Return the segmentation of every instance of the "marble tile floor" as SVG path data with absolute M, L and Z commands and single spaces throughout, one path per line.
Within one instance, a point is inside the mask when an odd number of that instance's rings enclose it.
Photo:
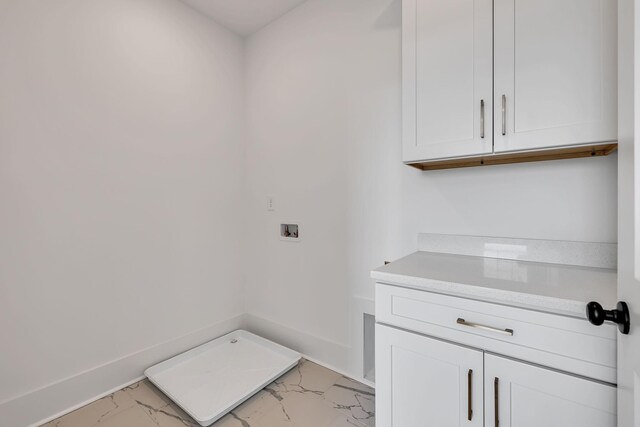
M 375 423 L 374 408 L 374 389 L 309 361 L 303 359 L 297 366 L 269 385 L 214 424 L 213 427 L 372 427 Z M 147 380 L 143 380 L 46 424 L 41 427 L 198 427 L 199 425 L 157 389 Z

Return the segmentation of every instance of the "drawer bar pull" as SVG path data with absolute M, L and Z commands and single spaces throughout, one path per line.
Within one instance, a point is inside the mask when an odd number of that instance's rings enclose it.
M 494 381 L 494 423 L 495 427 L 499 427 L 499 378 L 495 376 Z
M 468 421 L 472 421 L 473 412 L 472 407 L 472 380 L 473 370 L 469 368 L 468 373 Z
M 480 105 L 481 103 L 480 125 L 481 123 L 481 133 L 480 137 L 484 139 L 485 137 L 485 113 L 484 115 L 485 105 L 484 101 L 482 98 Z
M 502 107 L 501 111 L 502 115 L 502 135 L 506 135 L 506 95 L 502 94 Z
M 465 321 L 462 317 L 457 319 L 457 324 L 487 331 L 492 332 L 498 333 L 506 335 L 513 336 L 514 332 L 512 329 L 501 329 L 484 325 L 479 324 Z

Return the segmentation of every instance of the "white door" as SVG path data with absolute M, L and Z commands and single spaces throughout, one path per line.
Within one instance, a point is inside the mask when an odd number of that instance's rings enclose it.
M 485 353 L 485 426 L 490 427 L 616 427 L 616 388 L 612 386 L 497 356 Z
M 617 13 L 616 0 L 495 0 L 495 36 L 494 149 L 495 153 L 611 141 L 617 140 Z
M 492 95 L 492 23 L 493 15 L 492 0 L 403 0 L 403 160 L 407 162 L 431 159 L 474 155 L 492 152 Z
M 618 174 L 618 243 L 619 247 L 618 268 L 618 298 L 628 304 L 631 316 L 630 335 L 618 334 L 618 427 L 640 427 L 640 257 L 640 151 L 633 135 L 640 135 L 640 120 L 638 113 L 640 82 L 640 69 L 634 67 L 634 48 L 636 62 L 640 57 L 640 1 L 636 0 L 634 9 L 634 0 L 619 0 L 620 75 L 619 100 L 619 135 Z M 636 30 L 634 44 L 634 25 Z
M 417 427 L 434 426 L 441 427 L 483 427 L 483 355 L 481 351 L 464 347 L 378 324 L 376 328 L 376 364 L 379 368 L 376 375 L 376 427 Z

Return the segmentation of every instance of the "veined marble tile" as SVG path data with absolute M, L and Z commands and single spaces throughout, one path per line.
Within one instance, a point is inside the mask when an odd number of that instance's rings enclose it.
M 271 388 L 284 392 L 312 393 L 317 395 L 321 395 L 335 383 L 342 375 L 309 361 L 302 359 L 297 366 L 281 377 L 274 382 L 275 386 Z
M 139 382 L 123 389 L 132 399 L 139 403 L 143 403 L 157 409 L 162 408 L 172 403 L 172 401 L 152 384 L 152 383 L 145 379 L 145 380 Z
M 215 423 L 211 427 L 370 427 L 374 425 L 373 407 L 373 389 L 307 360 L 301 360 L 298 365 Z M 47 424 L 43 427 L 197 427 L 197 423 L 146 379 Z
M 341 377 L 330 389 L 325 392 L 324 397 L 325 401 L 330 403 L 332 407 L 344 413 L 350 417 L 364 425 L 372 427 L 375 423 L 375 397 L 373 389 L 349 378 Z
M 335 410 L 324 403 L 322 397 L 314 393 L 290 391 L 292 392 L 285 392 L 282 399 L 279 404 L 258 420 L 258 427 L 311 426 L 324 427 L 336 418 L 337 414 Z
M 96 427 L 157 427 L 157 424 L 152 420 L 138 407 L 134 406 L 108 418 L 94 425 Z
M 248 422 L 250 424 L 260 419 L 274 407 L 280 404 L 282 397 L 275 393 L 270 388 L 262 390 L 232 411 L 232 417 L 238 419 Z
M 96 401 L 64 416 L 46 424 L 42 427 L 92 427 L 105 421 L 108 419 L 137 406 L 135 402 L 125 391 L 121 390 Z
M 342 415 L 338 415 L 329 425 L 328 423 L 327 427 L 361 427 L 364 425 L 363 424 L 355 420 L 350 417 Z
M 153 408 L 149 405 L 139 404 L 151 420 L 159 427 L 199 427 L 200 425 L 181 409 L 174 404 L 170 404 L 158 409 Z

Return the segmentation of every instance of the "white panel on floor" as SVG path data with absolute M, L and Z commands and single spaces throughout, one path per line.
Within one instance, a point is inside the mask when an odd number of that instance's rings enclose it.
M 152 367 L 144 371 L 149 380 L 187 412 L 193 418 L 204 426 L 210 425 L 297 364 L 301 357 L 299 353 L 245 331 L 238 330 Z

